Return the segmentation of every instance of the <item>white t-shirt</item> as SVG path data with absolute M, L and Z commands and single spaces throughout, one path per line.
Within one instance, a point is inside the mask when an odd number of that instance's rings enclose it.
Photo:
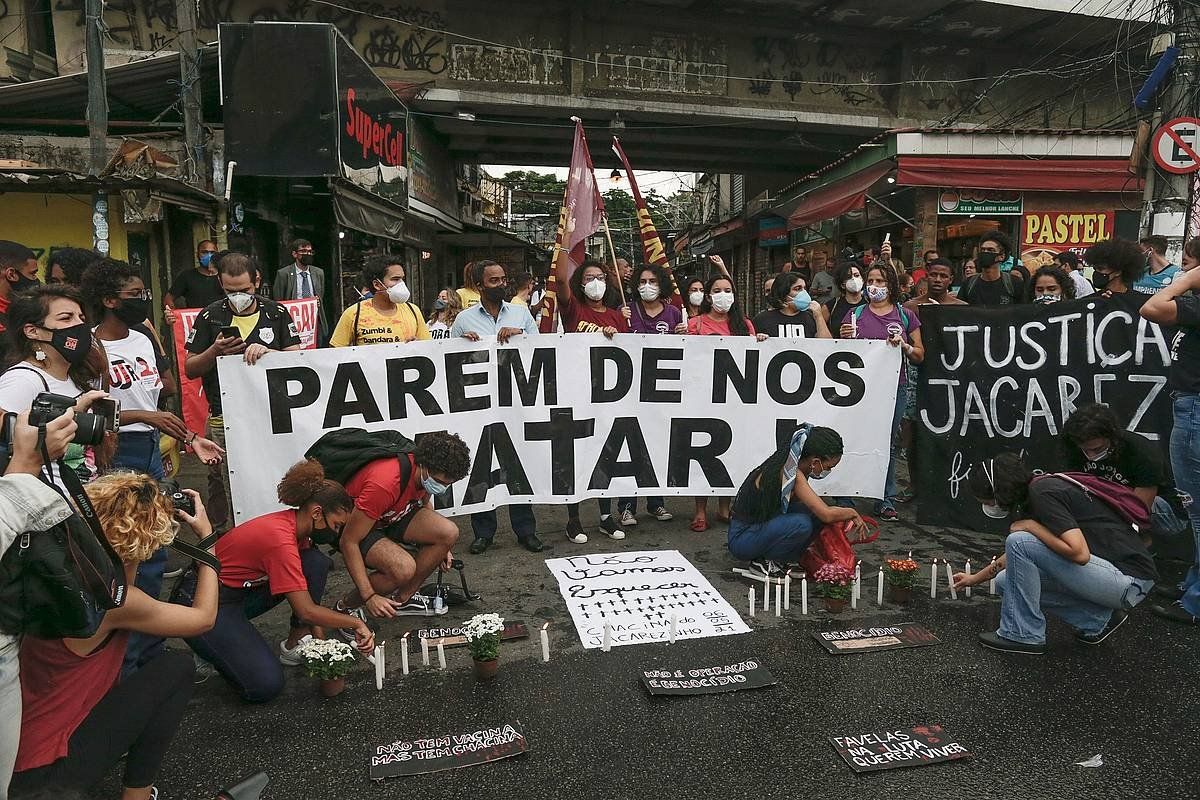
M 1075 294 L 1076 298 L 1081 298 L 1095 293 L 1094 288 L 1084 275 L 1081 270 L 1076 269 L 1071 271 L 1070 275 L 1075 287 Z
M 427 328 L 432 339 L 437 340 L 446 339 L 450 339 L 450 328 L 444 322 L 439 321 L 427 325 Z
M 158 369 L 154 344 L 145 334 L 131 329 L 126 337 L 118 340 L 102 340 L 107 353 L 110 384 L 109 395 L 119 401 L 122 409 L 145 411 L 156 411 L 163 384 Z M 142 423 L 121 424 L 120 432 L 143 432 L 155 430 L 150 424 Z
M 0 374 L 0 408 L 7 412 L 21 413 L 30 410 L 34 399 L 44 391 L 68 397 L 75 398 L 84 393 L 71 379 L 61 380 L 36 366 L 21 362 Z M 81 480 L 87 481 L 96 475 L 94 452 L 90 449 L 73 443 L 68 446 L 65 458 L 66 464 L 82 475 Z M 61 485 L 58 466 L 52 466 L 53 480 Z

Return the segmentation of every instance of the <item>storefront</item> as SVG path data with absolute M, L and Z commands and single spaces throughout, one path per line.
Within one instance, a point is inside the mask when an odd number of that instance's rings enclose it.
M 807 231 L 820 230 L 839 246 L 856 252 L 881 246 L 886 237 L 905 265 L 921 264 L 923 253 L 932 250 L 960 265 L 975 254 L 980 238 L 994 229 L 1004 232 L 1032 266 L 1049 261 L 1054 251 L 1069 249 L 1080 251 L 1111 236 L 1137 237 L 1138 213 L 1127 209 L 1139 207 L 1141 183 L 1128 169 L 1128 155 L 1133 144 L 1133 132 L 1114 131 L 1012 132 L 972 131 L 893 131 L 856 150 L 817 175 L 792 186 L 792 199 L 775 207 L 787 216 L 792 235 L 802 242 Z

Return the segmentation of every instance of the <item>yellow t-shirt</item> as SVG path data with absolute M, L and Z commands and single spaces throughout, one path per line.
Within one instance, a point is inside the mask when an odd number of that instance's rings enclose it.
M 330 339 L 330 346 L 335 347 L 429 340 L 431 336 L 419 310 L 411 303 L 398 305 L 391 315 L 382 314 L 370 300 L 364 300 L 343 312 Z
M 457 290 L 461 305 L 464 310 L 480 303 L 481 299 L 481 294 L 477 291 L 465 288 L 458 288 Z
M 260 319 L 260 311 L 249 315 L 241 316 L 234 314 L 232 317 L 232 325 L 236 327 L 239 331 L 243 340 L 247 339 L 257 327 Z

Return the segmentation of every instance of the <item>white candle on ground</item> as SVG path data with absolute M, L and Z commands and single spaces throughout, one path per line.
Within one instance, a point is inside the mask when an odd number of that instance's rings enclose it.
M 541 628 L 540 635 L 543 662 L 548 662 L 550 659 L 548 628 L 549 623 L 545 623 Z
M 674 645 L 677 635 L 677 614 L 673 611 L 670 619 L 669 642 Z
M 764 574 L 763 579 L 763 585 L 762 604 L 764 614 L 770 614 L 771 600 L 770 587 L 771 583 L 769 574 Z
M 992 577 L 989 582 L 989 595 L 996 595 L 996 580 L 995 565 L 996 559 L 994 556 L 991 561 Z
M 878 572 L 877 587 L 877 605 L 881 606 L 883 605 L 884 591 L 884 572 L 882 567 L 880 567 Z
M 969 560 L 967 560 L 965 566 L 965 575 L 971 575 L 971 564 Z M 970 598 L 972 593 L 971 587 L 968 585 L 965 589 L 965 594 L 966 598 Z
M 936 599 L 937 589 L 937 559 L 935 558 L 931 563 L 931 572 L 930 595 L 931 599 Z
M 782 590 L 783 588 L 781 584 L 775 584 L 775 616 L 780 617 L 782 613 Z
M 377 690 L 382 690 L 383 686 L 384 670 L 384 651 L 382 645 L 378 645 L 374 648 L 375 670 L 375 679 Z
M 785 574 L 784 583 L 784 591 L 783 595 L 784 601 L 784 610 L 790 610 L 790 598 L 791 576 L 790 570 Z
M 855 568 L 853 590 L 854 598 L 856 601 L 861 599 L 861 563 L 856 563 Z
M 408 641 L 410 633 L 406 632 L 402 638 L 401 661 L 403 675 L 408 675 L 410 670 L 409 663 Z
M 957 591 L 954 586 L 953 581 L 953 574 L 951 566 L 947 558 L 945 562 L 945 570 L 950 594 L 952 599 L 957 600 L 958 598 Z
M 801 578 L 801 609 L 802 615 L 807 615 L 808 611 L 808 605 L 807 582 L 806 576 Z
M 605 622 L 603 627 L 602 646 L 602 651 L 607 652 L 611 651 L 611 640 L 612 634 L 611 623 Z
M 439 662 L 439 667 L 441 670 L 445 670 L 447 665 L 446 664 L 443 640 L 439 639 L 437 645 L 438 658 Z
M 422 662 L 423 666 L 429 666 L 430 664 L 429 648 L 428 639 L 424 637 L 422 637 L 418 634 L 420 640 L 421 646 Z
M 858 596 L 856 591 L 853 585 L 851 586 L 850 601 L 850 606 L 852 610 L 856 610 L 858 603 Z
M 750 618 L 755 616 L 755 608 L 756 604 L 755 599 L 755 590 L 752 586 L 748 591 L 749 613 Z

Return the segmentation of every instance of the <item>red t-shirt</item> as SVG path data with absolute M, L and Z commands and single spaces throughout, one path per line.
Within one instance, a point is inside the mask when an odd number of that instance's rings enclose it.
M 400 486 L 401 469 L 398 458 L 391 457 L 370 462 L 355 474 L 347 483 L 345 487 L 349 495 L 354 498 L 355 507 L 377 522 L 379 526 L 385 526 L 408 513 L 421 507 L 429 496 L 423 487 L 412 454 L 406 454 L 400 457 L 408 459 L 411 466 L 407 486 Z
M 216 546 L 216 555 L 222 565 L 220 578 L 221 583 L 232 588 L 241 588 L 247 583 L 260 583 L 265 578 L 273 596 L 298 591 L 307 591 L 308 585 L 301 566 L 300 549 L 309 547 L 310 543 L 307 539 L 301 544 L 297 539 L 296 511 L 287 509 L 255 518 L 235 527 L 219 539 Z
M 711 319 L 706 313 L 691 317 L 688 321 L 688 333 L 692 335 L 719 335 L 728 336 L 733 335 L 730 330 L 728 319 L 719 321 Z M 749 319 L 746 319 L 746 325 L 748 329 L 749 335 L 756 335 L 756 331 Z
M 563 302 L 561 309 L 564 326 L 564 332 L 571 333 L 580 332 L 597 333 L 606 327 L 613 327 L 619 332 L 630 332 L 629 324 L 619 309 L 612 309 L 606 308 L 601 311 L 596 310 L 585 304 L 578 302 L 568 294 L 563 296 Z

